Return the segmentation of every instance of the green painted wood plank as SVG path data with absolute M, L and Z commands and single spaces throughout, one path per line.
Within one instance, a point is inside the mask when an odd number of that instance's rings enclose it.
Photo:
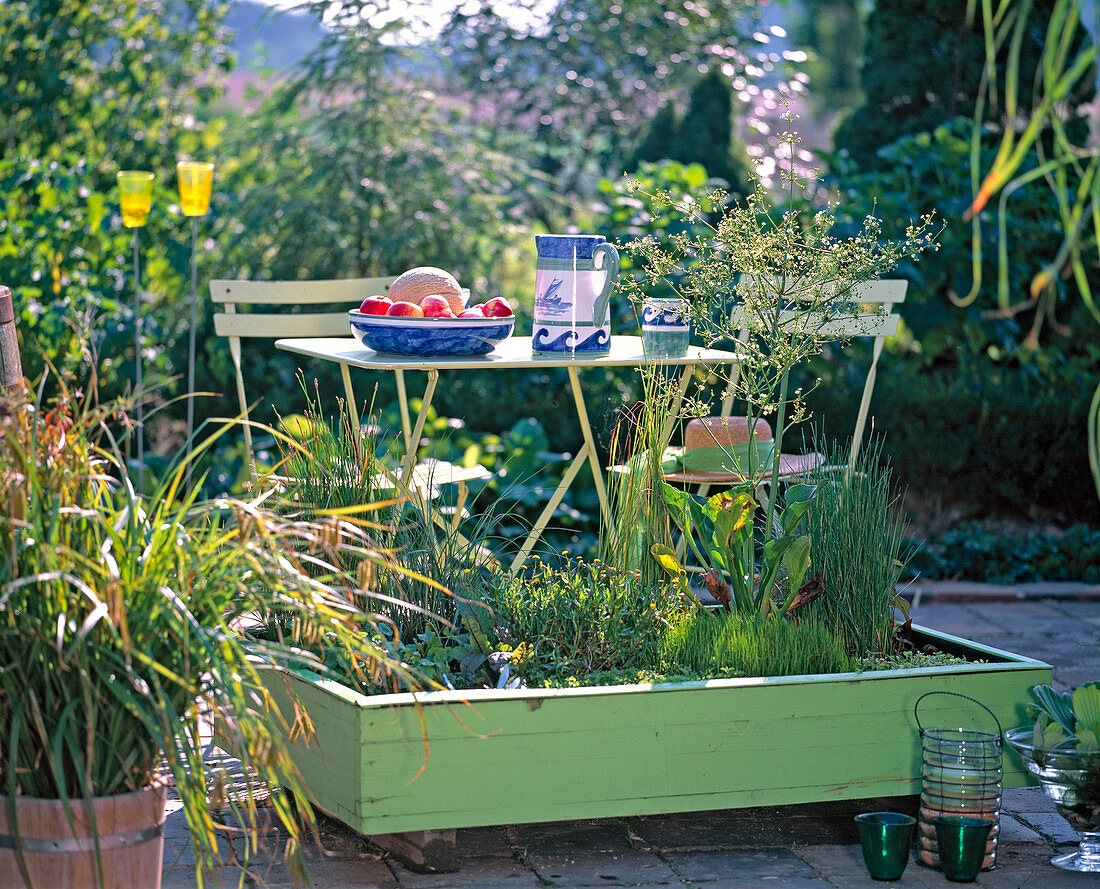
M 928 690 L 948 690 L 970 695 L 991 707 L 1006 728 L 1026 721 L 1024 709 L 1030 685 L 1050 681 L 1050 666 L 983 646 L 974 652 L 997 663 L 873 673 L 682 683 L 664 686 L 439 693 L 418 696 L 394 695 L 369 698 L 330 683 L 294 682 L 317 728 L 319 743 L 296 754 L 306 780 L 321 807 L 363 833 L 371 833 L 848 799 L 919 792 L 920 739 L 913 713 L 914 702 Z M 995 730 L 987 713 L 962 699 L 936 695 L 921 704 L 923 726 Z M 1028 780 L 1006 756 L 1005 786 L 1020 786 Z M 967 647 L 969 643 L 939 634 L 930 634 L 951 645 Z M 426 759 L 420 716 L 427 727 L 429 750 Z

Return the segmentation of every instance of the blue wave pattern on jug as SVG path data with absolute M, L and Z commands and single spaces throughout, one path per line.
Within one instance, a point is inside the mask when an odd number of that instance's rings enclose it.
M 607 354 L 610 343 L 610 336 L 604 330 L 598 330 L 585 340 L 580 340 L 576 332 L 571 330 L 564 333 L 552 340 L 548 339 L 549 333 L 548 328 L 537 328 L 532 342 L 533 350 L 540 353 L 571 353 L 582 354 L 587 356 Z
M 536 354 L 565 357 L 576 355 L 590 357 L 608 354 L 610 350 L 610 298 L 618 276 L 619 258 L 616 250 L 602 235 L 536 235 L 537 266 L 532 347 Z

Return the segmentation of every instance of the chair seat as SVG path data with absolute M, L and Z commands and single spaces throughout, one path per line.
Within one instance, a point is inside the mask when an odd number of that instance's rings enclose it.
M 683 484 L 705 485 L 724 484 L 736 484 L 746 480 L 746 475 L 734 472 L 677 470 L 664 472 L 662 477 L 669 482 Z M 826 457 L 820 453 L 812 452 L 805 454 L 781 454 L 779 479 L 786 479 L 799 476 L 822 466 Z M 759 475 L 759 481 L 770 481 L 772 474 L 770 470 Z M 670 451 L 681 450 L 670 447 Z
M 479 465 L 471 468 L 461 467 L 446 461 L 426 458 L 413 468 L 410 486 L 419 490 L 426 499 L 434 499 L 438 494 L 439 486 L 488 479 L 492 477 L 492 473 L 483 466 Z M 393 488 L 393 483 L 384 476 L 378 476 L 375 481 L 377 488 L 384 490 Z

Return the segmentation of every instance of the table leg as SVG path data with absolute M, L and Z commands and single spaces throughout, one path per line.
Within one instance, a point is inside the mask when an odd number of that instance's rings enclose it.
M 402 426 L 402 430 L 405 440 L 406 452 L 412 449 L 412 436 L 410 419 L 408 410 L 407 393 L 405 383 L 404 371 L 397 368 L 394 372 L 395 377 L 398 403 Z
M 511 565 L 509 570 L 513 575 L 523 566 L 535 544 L 540 538 L 548 523 L 580 469 L 588 458 L 587 450 L 584 448 L 575 456 L 564 477 L 532 528 Z
M 358 434 L 360 430 L 360 422 L 348 364 L 341 363 L 340 367 L 347 405 L 352 422 L 354 431 Z
M 582 449 L 578 456 L 587 456 L 596 488 L 603 520 L 609 528 L 611 525 L 611 517 L 603 475 L 603 468 L 600 464 L 598 454 L 592 434 L 576 367 L 568 367 L 568 373 L 584 441 Z
M 416 464 L 419 443 L 434 393 L 439 377 L 439 371 L 433 368 L 428 370 L 428 380 L 415 426 L 407 440 L 408 446 L 405 460 L 402 471 L 402 481 L 407 486 L 411 480 L 412 472 Z M 403 407 L 406 403 L 402 401 Z

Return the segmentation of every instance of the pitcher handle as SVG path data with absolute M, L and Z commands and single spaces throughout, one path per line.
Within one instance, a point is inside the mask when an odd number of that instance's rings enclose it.
M 602 289 L 594 304 L 593 313 L 593 324 L 597 327 L 603 327 L 607 322 L 610 300 L 620 269 L 620 260 L 619 255 L 615 247 L 609 243 L 604 242 L 597 245 L 593 252 L 593 265 L 601 254 L 605 257 L 603 265 L 606 269 L 607 275 Z

